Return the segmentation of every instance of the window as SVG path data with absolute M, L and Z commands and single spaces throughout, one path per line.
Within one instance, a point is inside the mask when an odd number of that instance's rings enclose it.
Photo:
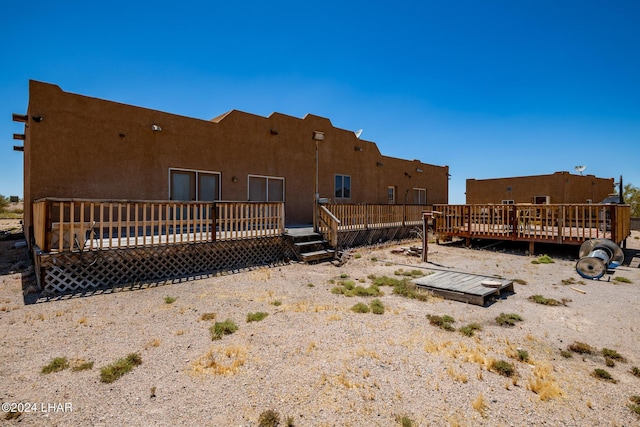
M 505 204 L 514 204 L 514 200 L 502 200 L 502 202 L 500 203 Z
M 550 197 L 548 196 L 535 196 L 534 199 L 534 204 L 549 204 L 549 201 Z
M 347 175 L 335 175 L 335 198 L 338 199 L 342 198 L 345 199 L 351 199 L 351 177 Z
M 417 205 L 426 205 L 426 189 L 420 188 L 413 188 L 413 203 Z
M 248 201 L 255 201 L 282 202 L 284 201 L 284 178 L 280 177 L 272 177 L 253 175 L 249 175 L 248 186 Z
M 185 201 L 211 201 L 220 199 L 220 173 L 214 172 L 192 170 L 180 169 L 169 169 L 169 196 L 170 200 Z
M 395 204 L 395 199 L 396 201 L 395 194 L 395 186 L 388 186 L 388 203 L 391 204 Z

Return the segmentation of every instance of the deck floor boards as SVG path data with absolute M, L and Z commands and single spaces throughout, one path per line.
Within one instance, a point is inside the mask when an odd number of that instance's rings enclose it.
M 513 293 L 513 283 L 511 280 L 481 275 L 457 272 L 441 271 L 427 276 L 412 280 L 413 283 L 422 288 L 430 291 L 445 298 L 484 306 L 490 298 L 498 296 L 503 292 L 508 292 Z M 500 286 L 492 287 L 483 285 L 483 282 L 489 281 L 498 282 Z

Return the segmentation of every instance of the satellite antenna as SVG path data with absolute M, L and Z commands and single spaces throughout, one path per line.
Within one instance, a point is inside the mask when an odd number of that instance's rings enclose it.
M 586 170 L 587 166 L 585 165 L 578 165 L 580 166 L 575 166 L 575 171 L 579 173 L 581 174 L 579 175 L 583 175 L 583 171 Z
M 356 139 L 357 137 L 359 140 L 361 133 L 362 135 L 363 129 L 359 129 L 359 130 L 355 132 Z

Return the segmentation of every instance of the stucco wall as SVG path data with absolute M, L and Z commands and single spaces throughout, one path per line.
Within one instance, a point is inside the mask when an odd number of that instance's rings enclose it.
M 587 203 L 589 199 L 594 203 L 598 203 L 614 191 L 614 178 L 598 178 L 592 175 L 585 176 L 572 174 L 568 172 L 556 172 L 555 174 L 478 180 L 469 178 L 466 183 L 466 204 L 494 203 L 498 204 L 505 200 L 512 200 L 516 203 L 533 203 L 536 196 L 549 196 L 549 203 L 553 204 L 572 203 Z
M 176 168 L 220 172 L 221 200 L 248 200 L 248 174 L 285 177 L 286 220 L 288 224 L 311 223 L 315 181 L 315 150 L 314 131 L 324 132 L 326 138 L 318 143 L 319 196 L 334 199 L 334 174 L 350 175 L 352 192 L 350 203 L 387 203 L 387 185 L 397 186 L 397 203 L 413 202 L 413 188 L 427 188 L 427 204 L 448 203 L 448 167 L 431 165 L 416 161 L 398 159 L 381 155 L 375 143 L 358 139 L 353 132 L 334 127 L 328 119 L 312 115 L 301 119 L 277 113 L 264 117 L 238 111 L 232 111 L 210 121 L 201 120 L 65 92 L 55 85 L 31 81 L 29 106 L 25 145 L 25 207 L 32 201 L 44 197 L 111 199 L 146 199 L 163 200 L 169 198 L 169 168 Z M 30 224 L 31 213 L 25 208 L 25 223 Z M 161 127 L 161 131 L 152 131 L 153 124 Z M 39 123 L 32 117 L 43 117 Z

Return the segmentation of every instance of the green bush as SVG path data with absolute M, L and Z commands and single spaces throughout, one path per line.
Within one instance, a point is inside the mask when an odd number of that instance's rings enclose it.
M 385 308 L 382 302 L 378 299 L 374 299 L 370 304 L 372 313 L 375 314 L 384 314 Z
M 110 365 L 103 367 L 100 372 L 100 378 L 103 383 L 111 383 L 118 379 L 130 371 L 136 366 L 140 365 L 142 362 L 141 356 L 136 353 L 131 353 L 124 358 L 118 359 L 117 361 Z
M 351 310 L 357 313 L 368 313 L 370 310 L 369 306 L 361 302 L 352 306 Z
M 248 313 L 247 316 L 247 323 L 252 322 L 257 322 L 262 320 L 269 315 L 265 312 L 256 312 L 254 313 Z
M 513 313 L 501 313 L 500 315 L 496 317 L 496 322 L 501 326 L 510 327 L 514 326 L 516 322 L 521 321 L 523 320 L 521 316 L 517 314 Z
M 43 367 L 41 371 L 43 374 L 47 374 L 61 371 L 68 368 L 70 365 L 66 357 L 57 357 L 52 360 L 49 364 Z
M 238 327 L 232 320 L 228 319 L 223 322 L 217 322 L 209 328 L 211 334 L 212 340 L 217 340 L 221 339 L 224 335 L 228 335 L 232 334 L 237 331 Z
M 491 369 L 497 373 L 503 376 L 510 377 L 515 374 L 515 370 L 514 366 L 510 363 L 506 361 L 502 360 L 496 360 L 491 364 Z

